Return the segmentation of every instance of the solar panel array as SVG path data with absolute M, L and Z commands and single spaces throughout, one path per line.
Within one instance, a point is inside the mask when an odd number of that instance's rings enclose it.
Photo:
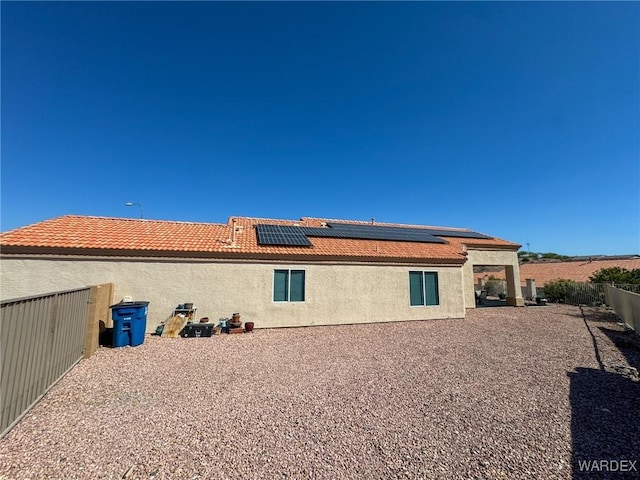
M 258 237 L 258 243 L 262 245 L 276 245 L 299 246 L 312 246 L 305 233 L 301 231 L 299 227 L 295 227 L 282 225 L 267 225 L 262 224 L 256 225 L 256 229 Z
M 383 240 L 428 243 L 448 243 L 437 236 L 444 236 L 464 238 L 489 239 L 493 237 L 470 231 L 465 231 L 403 227 L 383 226 L 360 224 L 328 223 L 328 227 L 312 227 L 281 225 L 272 225 L 260 224 L 256 225 L 259 245 L 311 246 L 312 244 L 307 237 L 341 238 L 352 239 Z
M 326 229 L 331 232 L 328 236 L 341 238 L 400 241 L 427 243 L 448 243 L 445 241 L 436 237 L 424 229 L 416 228 L 383 226 L 356 224 L 328 223 L 330 229 Z
M 490 239 L 495 238 L 484 234 L 482 234 L 477 232 L 460 230 L 429 229 L 424 229 L 431 234 L 436 236 L 440 236 L 461 238 L 484 239 Z

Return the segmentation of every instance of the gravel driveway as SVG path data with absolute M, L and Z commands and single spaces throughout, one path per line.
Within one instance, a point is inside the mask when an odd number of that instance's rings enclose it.
M 80 363 L 0 442 L 0 478 L 60 479 L 139 478 L 149 479 L 306 478 L 322 479 L 457 478 L 598 478 L 597 474 L 579 472 L 578 460 L 636 460 L 635 469 L 640 470 L 640 384 L 630 366 L 640 367 L 640 350 L 604 310 L 585 310 L 587 323 L 578 307 L 552 306 L 485 308 L 469 311 L 466 318 L 434 321 L 262 330 L 250 334 L 191 339 L 146 338 L 143 346 L 100 350 L 91 358 Z M 625 478 L 638 472 L 614 473 L 611 478 Z

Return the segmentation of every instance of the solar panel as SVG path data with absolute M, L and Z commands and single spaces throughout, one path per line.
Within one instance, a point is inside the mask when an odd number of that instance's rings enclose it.
M 256 228 L 259 245 L 311 246 L 312 244 L 307 237 L 341 238 L 356 239 L 397 241 L 447 244 L 446 240 L 437 237 L 442 236 L 465 238 L 487 239 L 493 238 L 476 232 L 466 231 L 387 226 L 360 224 L 328 223 L 328 227 L 310 227 L 298 226 L 257 224 Z
M 325 227 L 292 227 L 298 229 L 306 235 L 314 237 L 331 237 L 331 230 Z
M 446 230 L 434 229 L 426 229 L 430 234 L 438 236 L 444 236 L 460 238 L 485 239 L 492 239 L 493 237 L 483 234 L 477 232 L 469 231 Z
M 330 223 L 329 226 L 335 229 L 344 235 L 350 234 L 359 235 L 369 235 L 393 237 L 388 239 L 407 241 L 427 241 L 430 236 L 445 236 L 461 238 L 490 239 L 494 237 L 471 231 L 423 228 L 383 226 L 356 224 Z
M 258 243 L 262 245 L 274 245 L 297 246 L 312 246 L 306 235 L 302 232 L 298 230 L 298 227 L 294 227 L 282 225 L 265 225 L 261 224 L 256 226 L 256 228 L 258 239 Z
M 382 226 L 358 224 L 329 223 L 331 237 L 346 238 L 377 240 L 384 240 L 427 243 L 448 243 L 444 240 L 438 238 L 425 229 L 405 227 Z

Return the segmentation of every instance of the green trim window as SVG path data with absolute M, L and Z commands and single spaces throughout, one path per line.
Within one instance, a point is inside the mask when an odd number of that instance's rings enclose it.
M 301 301 L 305 300 L 305 270 L 274 270 L 274 279 L 273 300 L 276 302 Z
M 438 278 L 437 272 L 409 271 L 410 306 L 430 306 L 439 305 Z

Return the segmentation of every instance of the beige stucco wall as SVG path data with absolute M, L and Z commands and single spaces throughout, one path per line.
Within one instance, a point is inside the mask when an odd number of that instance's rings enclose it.
M 243 321 L 255 321 L 255 328 L 451 318 L 463 318 L 465 314 L 463 298 L 463 269 L 458 266 L 412 266 L 345 264 L 315 264 L 239 262 L 220 262 L 189 260 L 112 260 L 65 258 L 14 258 L 6 256 L 0 260 L 1 298 L 7 299 L 111 282 L 115 284 L 114 295 L 115 302 L 128 295 L 134 300 L 146 300 L 150 302 L 148 314 L 147 331 L 152 332 L 159 323 L 167 318 L 178 304 L 192 302 L 198 308 L 197 317 L 206 316 L 216 322 L 221 317 L 229 317 L 235 312 L 240 312 Z M 273 302 L 273 270 L 285 268 L 306 270 L 306 300 L 302 302 Z M 410 307 L 409 302 L 409 272 L 413 270 L 438 271 L 440 306 Z
M 482 265 L 509 266 L 513 267 L 514 283 L 518 288 L 515 288 L 515 304 L 524 305 L 520 286 L 519 265 L 516 251 L 496 250 L 479 250 L 467 248 L 467 261 L 463 267 L 464 302 L 466 308 L 475 308 L 474 280 L 473 269 L 473 265 Z

